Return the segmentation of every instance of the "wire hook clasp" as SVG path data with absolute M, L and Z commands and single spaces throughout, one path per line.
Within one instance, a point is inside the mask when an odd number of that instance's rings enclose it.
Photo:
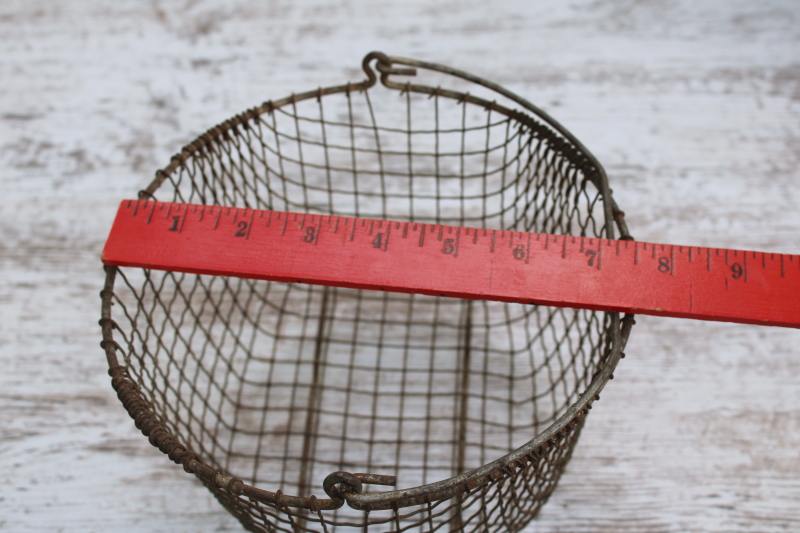
M 362 67 L 368 78 L 364 83 L 364 88 L 370 88 L 376 83 L 377 79 L 375 73 L 370 66 L 370 62 L 377 59 L 375 67 L 381 74 L 381 82 L 388 87 L 388 76 L 393 74 L 396 75 L 415 76 L 418 71 L 414 68 L 394 68 L 391 59 L 384 53 L 377 51 L 373 51 L 366 55 L 362 62 Z
M 349 494 L 361 494 L 363 489 L 362 484 L 367 484 L 389 486 L 395 486 L 397 481 L 395 476 L 381 475 L 362 473 L 352 473 L 341 471 L 337 471 L 328 475 L 323 482 L 323 487 L 326 493 L 333 501 L 337 508 L 341 507 Z

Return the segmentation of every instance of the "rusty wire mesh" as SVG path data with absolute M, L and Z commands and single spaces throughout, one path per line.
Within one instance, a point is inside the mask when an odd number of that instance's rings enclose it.
M 616 364 L 632 323 L 612 313 L 365 291 L 146 270 L 108 268 L 101 321 L 114 389 L 150 442 L 203 481 L 225 507 L 251 531 L 330 531 L 346 525 L 372 531 L 517 531 L 529 522 L 552 492 L 570 456 L 588 410 Z M 463 92 L 392 82 L 388 76 L 412 73 L 396 67 L 399 63 L 454 74 L 450 69 L 372 53 L 364 60 L 368 81 L 320 90 L 265 103 L 208 131 L 180 152 L 141 196 L 162 200 L 598 237 L 613 237 L 612 223 L 628 238 L 621 212 L 613 205 L 601 168 L 579 143 L 530 105 L 509 107 Z M 372 59 L 383 74 L 383 86 L 373 86 Z M 365 491 L 361 484 L 395 484 L 397 488 Z

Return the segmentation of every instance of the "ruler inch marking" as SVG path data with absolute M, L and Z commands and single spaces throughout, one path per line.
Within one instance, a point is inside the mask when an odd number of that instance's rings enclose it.
M 744 282 L 747 283 L 748 281 L 748 265 L 747 256 L 746 252 L 744 253 L 743 254 L 743 262 L 744 278 Z
M 528 233 L 527 246 L 525 257 L 525 265 L 529 264 L 530 260 L 531 250 L 531 233 Z
M 154 202 L 149 214 L 148 215 L 146 223 L 148 226 L 151 222 L 152 217 L 156 208 L 156 203 Z
M 382 251 L 387 252 L 388 248 L 389 239 L 391 231 L 391 223 L 389 223 L 388 225 L 387 223 L 387 228 L 385 233 L 385 237 Z
M 597 258 L 597 269 L 599 272 L 602 268 L 602 251 L 603 249 L 602 244 L 600 239 L 598 239 Z
M 676 265 L 675 264 L 675 250 L 673 245 L 671 245 L 670 248 L 670 276 L 674 277 Z
M 188 214 L 188 209 L 184 209 L 180 220 L 178 229 L 177 231 L 179 234 L 182 233 L 186 218 Z
M 317 227 L 313 241 L 313 245 L 316 247 L 318 243 L 320 235 L 322 232 L 323 218 L 325 217 L 321 216 L 320 215 L 318 222 Z M 313 223 L 313 219 L 312 217 L 312 221 Z
M 255 216 L 255 210 L 251 210 L 251 214 L 247 229 L 245 236 L 245 240 L 249 240 L 250 233 L 251 233 Z
M 289 213 L 286 213 L 286 215 L 284 218 L 284 223 L 283 223 L 280 235 L 283 236 L 285 235 L 289 219 Z

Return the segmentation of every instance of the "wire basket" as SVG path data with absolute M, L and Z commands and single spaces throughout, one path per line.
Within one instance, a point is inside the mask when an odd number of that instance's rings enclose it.
M 106 266 L 101 325 L 112 384 L 128 413 L 153 445 L 200 479 L 251 532 L 325 531 L 354 527 L 369 531 L 516 531 L 527 525 L 550 495 L 567 463 L 588 412 L 620 358 L 633 321 L 616 313 L 378 292 Z M 535 106 L 493 83 L 451 68 L 372 52 L 362 62 L 368 80 L 270 100 L 211 129 L 186 146 L 138 197 L 173 201 L 604 238 L 630 238 L 599 163 L 571 134 Z M 393 81 L 392 76 L 415 76 L 417 67 L 466 87 L 471 92 Z

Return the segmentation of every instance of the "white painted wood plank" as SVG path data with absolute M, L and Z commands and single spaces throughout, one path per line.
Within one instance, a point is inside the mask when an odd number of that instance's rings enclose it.
M 361 79 L 360 58 L 371 49 L 448 64 L 496 80 L 545 108 L 581 139 L 603 163 L 635 237 L 642 240 L 799 253 L 800 79 L 800 9 L 795 2 L 522 2 L 269 2 L 109 3 L 25 1 L 0 5 L 0 195 L 0 526 L 8 531 L 125 531 L 240 530 L 206 491 L 145 442 L 124 413 L 108 383 L 97 324 L 102 276 L 98 256 L 119 198 L 134 195 L 180 146 L 213 124 L 265 100 L 314 87 Z M 641 317 L 619 370 L 593 411 L 565 477 L 531 531 L 786 531 L 800 529 L 800 356 L 798 331 Z

